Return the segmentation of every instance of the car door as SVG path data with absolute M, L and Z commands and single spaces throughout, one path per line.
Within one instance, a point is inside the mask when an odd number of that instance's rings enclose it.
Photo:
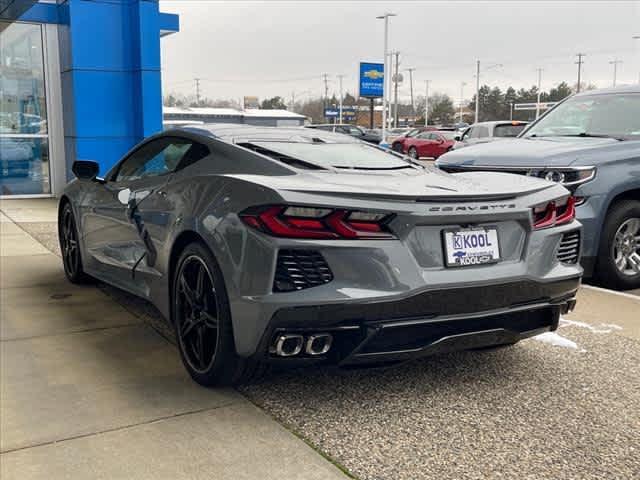
M 144 144 L 120 162 L 108 176 L 101 190 L 93 199 L 89 214 L 86 215 L 85 232 L 85 246 L 93 261 L 92 268 L 99 277 L 139 294 L 140 282 L 135 279 L 133 274 L 135 269 L 141 265 L 143 271 L 151 272 L 143 266 L 153 267 L 154 253 L 148 224 L 161 225 L 168 223 L 168 212 L 172 207 L 167 201 L 164 189 L 182 158 L 193 143 L 189 140 L 166 136 L 154 139 Z M 140 264 L 145 257 L 148 263 Z

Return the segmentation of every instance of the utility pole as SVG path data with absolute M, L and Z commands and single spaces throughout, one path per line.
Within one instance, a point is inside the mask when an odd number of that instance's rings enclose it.
M 395 58 L 395 71 L 394 80 L 395 84 L 394 89 L 394 128 L 398 128 L 398 94 L 399 72 L 399 59 L 400 51 L 394 52 Z
M 200 103 L 200 80 L 199 78 L 195 78 L 194 81 L 195 81 L 196 97 L 196 103 L 199 107 Z
M 410 88 L 411 108 L 411 112 L 414 117 L 414 121 L 415 119 L 415 110 L 414 103 L 413 82 L 413 78 L 412 74 L 415 69 L 416 68 L 408 68 L 407 71 L 409 72 L 410 82 Z
M 538 75 L 537 95 L 536 114 L 536 119 L 539 118 L 540 110 L 541 90 L 541 78 L 543 69 L 538 67 L 537 71 Z
M 462 122 L 463 100 L 463 94 L 464 86 L 468 85 L 467 84 L 466 82 L 461 82 L 460 93 L 459 115 L 459 122 Z M 478 101 L 478 99 L 477 98 L 476 101 L 476 105 Z
M 425 93 L 425 128 L 428 124 L 428 108 L 429 90 L 429 86 L 430 80 L 426 80 L 425 83 L 425 88 L 426 86 Z
M 387 112 L 387 79 L 389 70 L 387 67 L 388 45 L 388 34 L 389 18 L 396 15 L 396 14 L 388 12 L 383 15 L 376 17 L 378 19 L 384 19 L 384 50 L 383 54 L 384 64 L 383 93 L 382 129 L 382 135 L 381 144 L 386 146 L 386 134 Z
M 583 53 L 580 53 L 576 54 L 578 60 L 574 63 L 578 65 L 577 82 L 576 94 L 577 93 L 579 93 L 581 88 L 581 73 L 583 62 L 584 64 L 583 57 L 587 55 Z
M 328 101 L 328 75 L 329 74 L 326 73 L 322 74 L 322 75 L 324 83 L 324 92 L 325 90 L 324 97 L 323 107 L 326 112 Z
M 339 123 L 342 124 L 343 122 L 343 86 L 342 88 L 343 83 L 342 82 L 344 75 L 337 75 L 337 76 L 339 80 L 339 96 L 340 94 L 339 103 Z
M 513 118 L 513 114 L 514 104 L 512 101 L 510 104 L 510 119 L 512 122 Z
M 614 60 L 608 63 L 613 65 L 613 82 L 612 86 L 615 87 L 617 82 L 617 65 L 623 63 L 623 61 L 618 59 L 614 59 Z
M 477 60 L 476 65 L 476 91 L 475 114 L 475 118 L 474 123 L 478 123 L 479 119 L 479 110 L 480 96 L 479 98 L 480 92 L 480 60 Z M 462 122 L 462 114 L 460 120 Z
M 295 91 L 292 91 L 291 96 L 291 104 L 289 110 L 293 112 L 295 107 Z

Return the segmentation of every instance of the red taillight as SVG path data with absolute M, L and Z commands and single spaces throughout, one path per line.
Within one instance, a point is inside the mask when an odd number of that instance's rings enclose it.
M 575 209 L 576 203 L 575 197 L 569 197 L 565 204 L 559 205 L 554 201 L 550 202 L 541 208 L 539 207 L 535 208 L 533 213 L 534 219 L 533 228 L 537 230 L 565 224 L 569 223 L 574 220 L 576 213 Z
M 316 216 L 313 208 L 303 207 L 271 206 L 262 208 L 251 208 L 239 215 L 248 226 L 277 237 L 311 239 L 389 239 L 395 237 L 384 227 L 390 215 L 365 214 L 361 212 L 352 212 L 348 210 L 338 210 L 314 209 L 320 213 Z M 312 216 L 301 216 L 286 214 L 290 212 L 303 211 Z M 351 215 L 355 215 L 355 219 L 351 220 Z

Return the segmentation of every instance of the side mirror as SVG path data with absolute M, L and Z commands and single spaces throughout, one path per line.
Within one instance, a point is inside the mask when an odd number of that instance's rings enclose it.
M 460 135 L 456 135 L 454 138 L 455 141 L 461 141 L 461 137 Z
M 73 163 L 72 167 L 72 171 L 77 178 L 81 180 L 88 180 L 92 181 L 96 178 L 99 172 L 99 167 L 98 163 L 92 161 L 78 160 Z

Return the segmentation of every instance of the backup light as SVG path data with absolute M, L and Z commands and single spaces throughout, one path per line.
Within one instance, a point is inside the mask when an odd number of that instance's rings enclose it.
M 279 205 L 279 206 L 252 207 L 241 213 L 240 217 L 246 225 L 267 234 L 278 237 L 308 239 L 388 239 L 395 238 L 386 225 L 393 215 L 337 209 Z

